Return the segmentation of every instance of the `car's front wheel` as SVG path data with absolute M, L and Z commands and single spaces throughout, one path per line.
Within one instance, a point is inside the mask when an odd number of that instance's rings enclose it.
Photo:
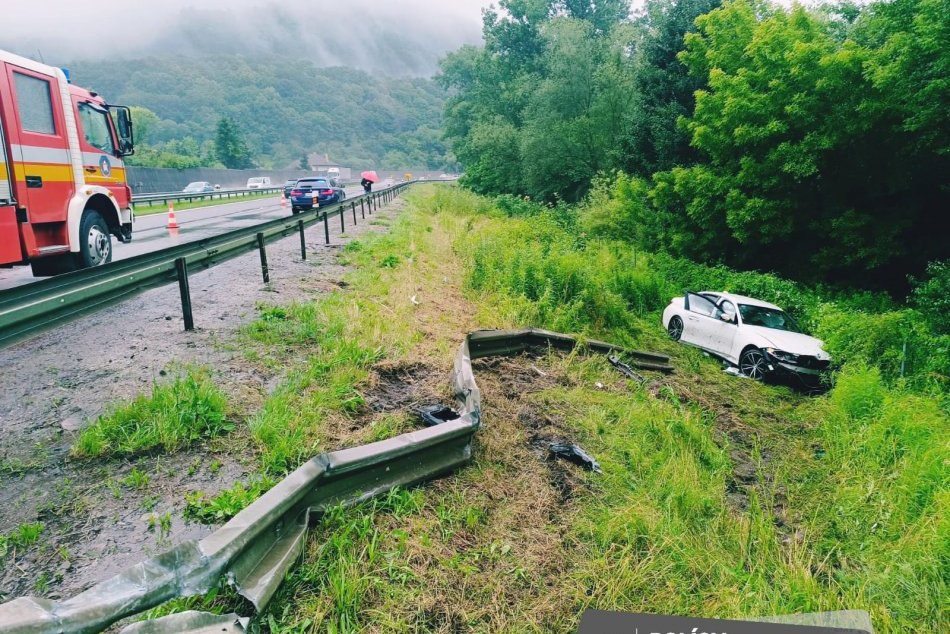
M 750 348 L 743 352 L 740 358 L 739 365 L 739 369 L 742 374 L 750 378 L 757 380 L 762 380 L 768 372 L 768 361 L 764 353 L 759 348 Z
M 668 332 L 670 336 L 674 341 L 678 341 L 681 339 L 684 325 L 680 317 L 675 316 L 670 319 L 668 327 Z

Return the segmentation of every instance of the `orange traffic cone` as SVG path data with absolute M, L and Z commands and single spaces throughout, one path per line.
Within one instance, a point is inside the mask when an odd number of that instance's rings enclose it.
M 177 223 L 175 215 L 173 202 L 168 202 L 168 213 L 167 228 L 171 230 L 175 230 L 179 229 L 179 225 Z
M 282 192 L 280 200 L 280 204 L 282 208 L 286 208 L 287 204 L 287 202 L 286 197 L 285 197 Z

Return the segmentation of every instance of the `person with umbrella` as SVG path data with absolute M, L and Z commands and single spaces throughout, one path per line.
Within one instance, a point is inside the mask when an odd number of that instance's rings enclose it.
M 361 184 L 363 188 L 366 193 L 370 193 L 372 191 L 372 187 L 373 183 L 378 182 L 379 178 L 375 171 L 364 171 L 361 175 L 362 179 Z

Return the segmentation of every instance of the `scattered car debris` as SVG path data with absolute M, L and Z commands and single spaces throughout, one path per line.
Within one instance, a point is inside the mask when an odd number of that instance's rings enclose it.
M 605 387 L 603 383 L 601 382 L 597 382 L 594 384 L 597 389 L 601 390 L 605 389 Z
M 549 446 L 549 452 L 552 457 L 561 457 L 588 470 L 598 473 L 602 473 L 599 463 L 578 445 L 572 443 L 560 442 L 552 442 Z
M 440 404 L 425 406 L 419 410 L 419 415 L 425 424 L 430 427 L 454 420 L 460 417 L 459 413 L 447 406 Z
M 646 378 L 632 369 L 629 365 L 623 362 L 615 355 L 609 355 L 608 360 L 620 373 L 641 384 L 646 383 Z

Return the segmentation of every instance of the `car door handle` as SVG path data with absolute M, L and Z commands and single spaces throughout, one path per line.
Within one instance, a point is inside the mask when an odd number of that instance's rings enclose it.
M 97 171 L 97 167 L 87 166 L 85 167 L 85 171 L 90 173 L 94 173 Z
M 31 176 L 27 175 L 25 178 L 27 188 L 43 188 L 43 182 L 42 177 L 38 176 Z
M 698 321 L 698 318 L 691 316 L 687 316 L 687 319 L 691 321 Z

